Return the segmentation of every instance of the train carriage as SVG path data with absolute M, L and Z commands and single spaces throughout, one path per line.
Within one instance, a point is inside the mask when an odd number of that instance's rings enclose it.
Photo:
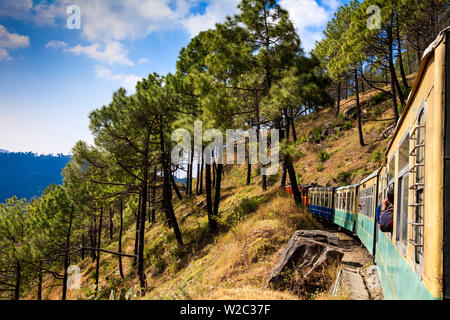
M 357 185 L 351 185 L 347 186 L 341 187 L 335 189 L 335 198 L 334 213 L 333 222 L 337 225 L 346 229 L 353 232 L 356 218 L 357 189 Z
M 380 202 L 377 196 L 379 182 L 378 177 L 379 170 L 377 170 L 362 181 L 358 187 L 358 202 L 355 229 L 355 233 L 371 254 L 374 255 L 376 246 L 374 242 L 375 240 L 374 234 L 376 234 L 376 208 Z
M 376 228 L 376 259 L 385 299 L 438 299 L 450 296 L 450 175 L 450 72 L 450 33 L 448 28 L 436 39 L 424 53 L 416 80 L 409 97 L 404 111 L 398 123 L 384 159 L 384 165 L 380 173 L 379 195 L 384 199 L 389 189 L 394 189 L 394 221 L 392 233 L 384 233 Z
M 314 187 L 308 188 L 308 210 L 315 216 L 329 220 L 342 227 L 355 233 L 367 249 L 374 255 L 385 299 L 435 299 L 450 298 L 450 28 L 448 26 L 426 50 L 422 59 L 416 79 L 402 115 L 397 124 L 383 160 L 382 167 L 363 180 L 360 184 L 337 188 L 326 188 Z M 376 211 L 391 190 L 394 194 L 392 232 L 381 232 L 376 219 Z
M 334 193 L 334 188 L 312 187 L 314 188 L 309 188 L 308 194 L 309 200 L 308 210 L 314 215 L 327 220 L 332 221 L 333 217 L 333 205 L 334 199 L 333 200 Z

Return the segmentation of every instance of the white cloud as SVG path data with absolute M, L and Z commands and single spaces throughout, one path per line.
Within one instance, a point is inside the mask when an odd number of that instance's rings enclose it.
M 142 59 L 139 59 L 138 63 L 140 64 L 144 64 L 149 63 L 149 60 L 145 58 L 140 58 Z
M 114 74 L 109 68 L 102 66 L 97 65 L 95 68 L 95 73 L 97 77 L 105 80 L 117 82 L 120 86 L 124 88 L 129 92 L 134 92 L 135 90 L 136 83 L 143 78 L 139 76 L 134 74 Z
M 193 37 L 199 33 L 199 32 L 207 30 L 214 27 L 216 23 L 225 21 L 226 16 L 231 16 L 239 12 L 237 6 L 240 0 L 214 0 L 209 2 L 204 14 L 195 14 L 184 19 L 182 21 L 183 26 L 186 28 L 191 37 Z
M 49 1 L 43 0 L 38 4 L 34 4 L 32 0 L 0 0 L 0 17 L 3 16 L 11 17 L 15 19 L 30 21 L 32 21 L 38 25 L 54 25 L 57 18 L 60 17 L 60 18 L 64 17 L 64 9 L 58 1 L 55 3 L 49 3 Z
M 87 46 L 83 46 L 79 45 L 63 50 L 69 52 L 75 53 L 77 55 L 83 54 L 87 56 L 100 62 L 105 63 L 111 66 L 117 64 L 130 66 L 134 65 L 132 61 L 128 58 L 128 52 L 122 43 L 115 41 L 111 41 L 104 45 L 97 43 Z
M 11 33 L 2 25 L 0 25 L 0 61 L 4 60 L 8 61 L 13 59 L 12 58 L 9 53 L 6 49 L 12 49 L 25 48 L 30 46 L 29 36 L 20 35 L 15 33 Z
M 48 42 L 45 47 L 47 48 L 51 48 L 58 49 L 65 48 L 69 45 L 66 42 L 57 40 L 52 40 Z
M 287 10 L 289 13 L 290 18 L 299 34 L 302 41 L 302 45 L 307 52 L 314 48 L 315 41 L 322 39 L 323 35 L 321 30 L 324 29 L 327 23 L 331 18 L 334 12 L 341 3 L 337 0 L 323 0 L 321 5 L 315 0 L 280 0 L 279 2 L 280 6 Z

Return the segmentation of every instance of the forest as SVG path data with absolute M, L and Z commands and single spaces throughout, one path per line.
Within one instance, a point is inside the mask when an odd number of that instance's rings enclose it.
M 301 39 L 287 13 L 275 0 L 242 0 L 239 5 L 239 13 L 213 28 L 197 35 L 180 51 L 174 74 L 160 75 L 153 72 L 136 84 L 136 93 L 128 94 L 122 87 L 115 91 L 109 104 L 92 111 L 89 115 L 90 129 L 95 142 L 92 146 L 81 140 L 73 147 L 72 157 L 63 170 L 63 185 L 49 185 L 40 197 L 29 202 L 13 197 L 0 206 L 0 299 L 17 299 L 27 298 L 43 300 L 43 283 L 50 278 L 62 289 L 60 299 L 67 300 L 69 267 L 89 258 L 94 263 L 95 295 L 98 291 L 100 268 L 104 254 L 113 256 L 121 278 L 136 277 L 141 294 L 150 286 L 145 270 L 149 257 L 145 231 L 159 223 L 171 231 L 175 245 L 181 253 L 189 246 L 174 210 L 174 201 L 206 195 L 204 214 L 207 218 L 207 232 L 213 237 L 221 231 L 221 202 L 222 182 L 230 166 L 217 160 L 218 150 L 194 152 L 194 142 L 185 156 L 186 166 L 175 165 L 171 159 L 171 151 L 176 142 L 170 139 L 174 129 L 183 128 L 192 132 L 196 120 L 202 121 L 204 129 L 255 129 L 258 136 L 263 129 L 280 129 L 280 174 L 276 176 L 262 176 L 258 181 L 261 194 L 265 193 L 270 185 L 291 184 L 295 201 L 300 207 L 301 199 L 297 186 L 301 182 L 293 164 L 299 157 L 298 145 L 302 142 L 296 135 L 297 120 L 316 110 L 328 108 L 335 110 L 336 118 L 343 117 L 341 101 L 345 97 L 355 101 L 360 146 L 367 145 L 362 128 L 360 94 L 370 89 L 379 92 L 378 96 L 390 100 L 394 117 L 388 120 L 395 126 L 405 105 L 410 88 L 407 76 L 416 73 L 423 52 L 444 27 L 449 25 L 449 3 L 441 0 L 375 0 L 380 12 L 369 10 L 374 1 L 353 1 L 339 7 L 327 26 L 322 39 L 311 53 L 303 52 Z M 131 227 L 134 231 L 134 253 L 126 253 L 122 244 L 124 233 Z M 246 173 L 246 186 L 254 183 L 261 170 L 248 163 Z M 186 187 L 176 183 L 174 175 L 184 169 L 187 175 Z M 212 164 L 204 163 L 205 155 L 216 160 Z M 113 238 L 118 241 L 117 247 L 111 248 L 110 244 Z M 202 142 L 202 150 L 211 142 L 206 140 Z M 132 271 L 125 271 L 127 264 L 132 264 Z M 193 176 L 194 171 L 198 172 L 197 180 Z

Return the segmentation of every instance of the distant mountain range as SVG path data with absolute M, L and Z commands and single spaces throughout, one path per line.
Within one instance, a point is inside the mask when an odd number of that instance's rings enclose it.
M 0 149 L 0 202 L 4 202 L 5 200 L 15 196 L 29 200 L 36 197 L 40 197 L 44 190 L 51 184 L 60 184 L 63 182 L 62 171 L 66 164 L 71 160 L 70 156 L 59 154 L 55 156 L 51 155 L 39 155 L 32 153 L 15 153 Z

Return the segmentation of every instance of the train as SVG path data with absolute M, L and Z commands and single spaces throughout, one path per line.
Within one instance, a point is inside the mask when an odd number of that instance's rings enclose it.
M 396 126 L 380 167 L 359 183 L 341 187 L 321 187 L 314 185 L 298 186 L 302 196 L 302 204 L 307 207 L 309 213 L 320 219 L 325 220 L 353 233 L 373 256 L 378 272 L 385 300 L 407 300 L 450 299 L 450 71 L 450 26 L 442 31 L 432 44 L 426 49 L 420 62 L 419 70 L 404 110 Z M 382 232 L 376 220 L 377 209 L 386 197 L 389 190 L 393 190 L 394 195 L 393 232 Z M 286 185 L 286 191 L 292 193 L 291 187 Z

